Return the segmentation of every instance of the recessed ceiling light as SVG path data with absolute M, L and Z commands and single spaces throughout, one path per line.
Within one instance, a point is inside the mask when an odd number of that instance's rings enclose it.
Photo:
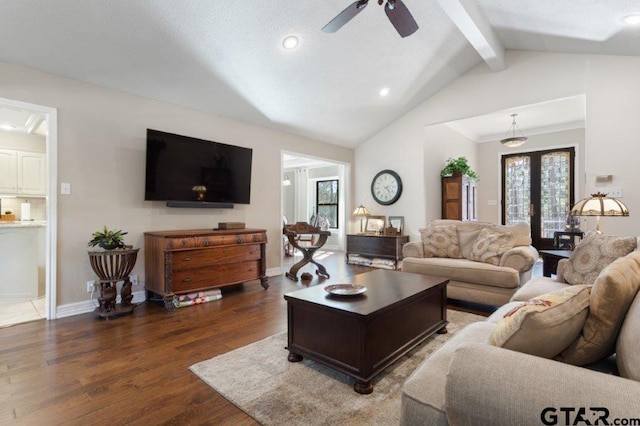
M 0 129 L 7 130 L 15 130 L 16 128 L 16 127 L 10 124 L 0 124 Z
M 379 93 L 381 97 L 384 97 L 388 95 L 390 91 L 391 90 L 387 87 L 385 87 L 381 89 Z
M 632 14 L 625 17 L 624 20 L 625 23 L 635 25 L 640 24 L 640 14 Z
M 299 41 L 298 37 L 291 35 L 284 38 L 282 44 L 284 48 L 289 50 L 297 47 L 299 43 Z

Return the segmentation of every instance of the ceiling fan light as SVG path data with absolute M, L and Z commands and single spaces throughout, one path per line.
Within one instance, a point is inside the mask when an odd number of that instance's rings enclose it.
M 379 94 L 381 97 L 385 97 L 390 93 L 390 89 L 388 87 L 384 87 L 380 90 Z

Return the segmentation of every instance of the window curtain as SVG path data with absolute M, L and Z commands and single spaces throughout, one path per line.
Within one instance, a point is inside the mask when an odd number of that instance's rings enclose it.
M 308 169 L 298 169 L 294 171 L 295 194 L 295 222 L 308 222 L 310 215 L 309 216 L 308 197 Z

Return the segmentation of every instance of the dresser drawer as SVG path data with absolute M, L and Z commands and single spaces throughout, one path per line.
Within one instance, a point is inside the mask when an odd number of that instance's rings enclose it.
M 177 270 L 183 270 L 195 268 L 208 267 L 221 264 L 235 263 L 247 261 L 257 260 L 261 258 L 261 250 L 260 245 L 256 244 L 255 245 L 243 246 L 215 247 L 200 249 L 178 251 L 170 253 L 172 269 Z
M 260 265 L 258 260 L 255 261 L 240 263 L 211 266 L 211 267 L 178 271 L 174 271 L 172 275 L 171 284 L 174 293 L 182 293 L 191 292 L 206 288 L 211 288 L 225 285 L 241 283 L 259 278 Z
M 172 238 L 166 239 L 166 249 L 173 250 L 171 249 L 190 248 L 196 247 L 196 239 L 193 237 L 183 237 L 181 238 Z

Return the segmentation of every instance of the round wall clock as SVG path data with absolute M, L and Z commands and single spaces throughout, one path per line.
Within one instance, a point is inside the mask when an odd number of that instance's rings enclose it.
M 400 176 L 395 172 L 391 170 L 383 170 L 376 174 L 371 185 L 371 193 L 376 202 L 382 205 L 390 205 L 396 202 L 400 197 L 402 193 L 402 182 Z

